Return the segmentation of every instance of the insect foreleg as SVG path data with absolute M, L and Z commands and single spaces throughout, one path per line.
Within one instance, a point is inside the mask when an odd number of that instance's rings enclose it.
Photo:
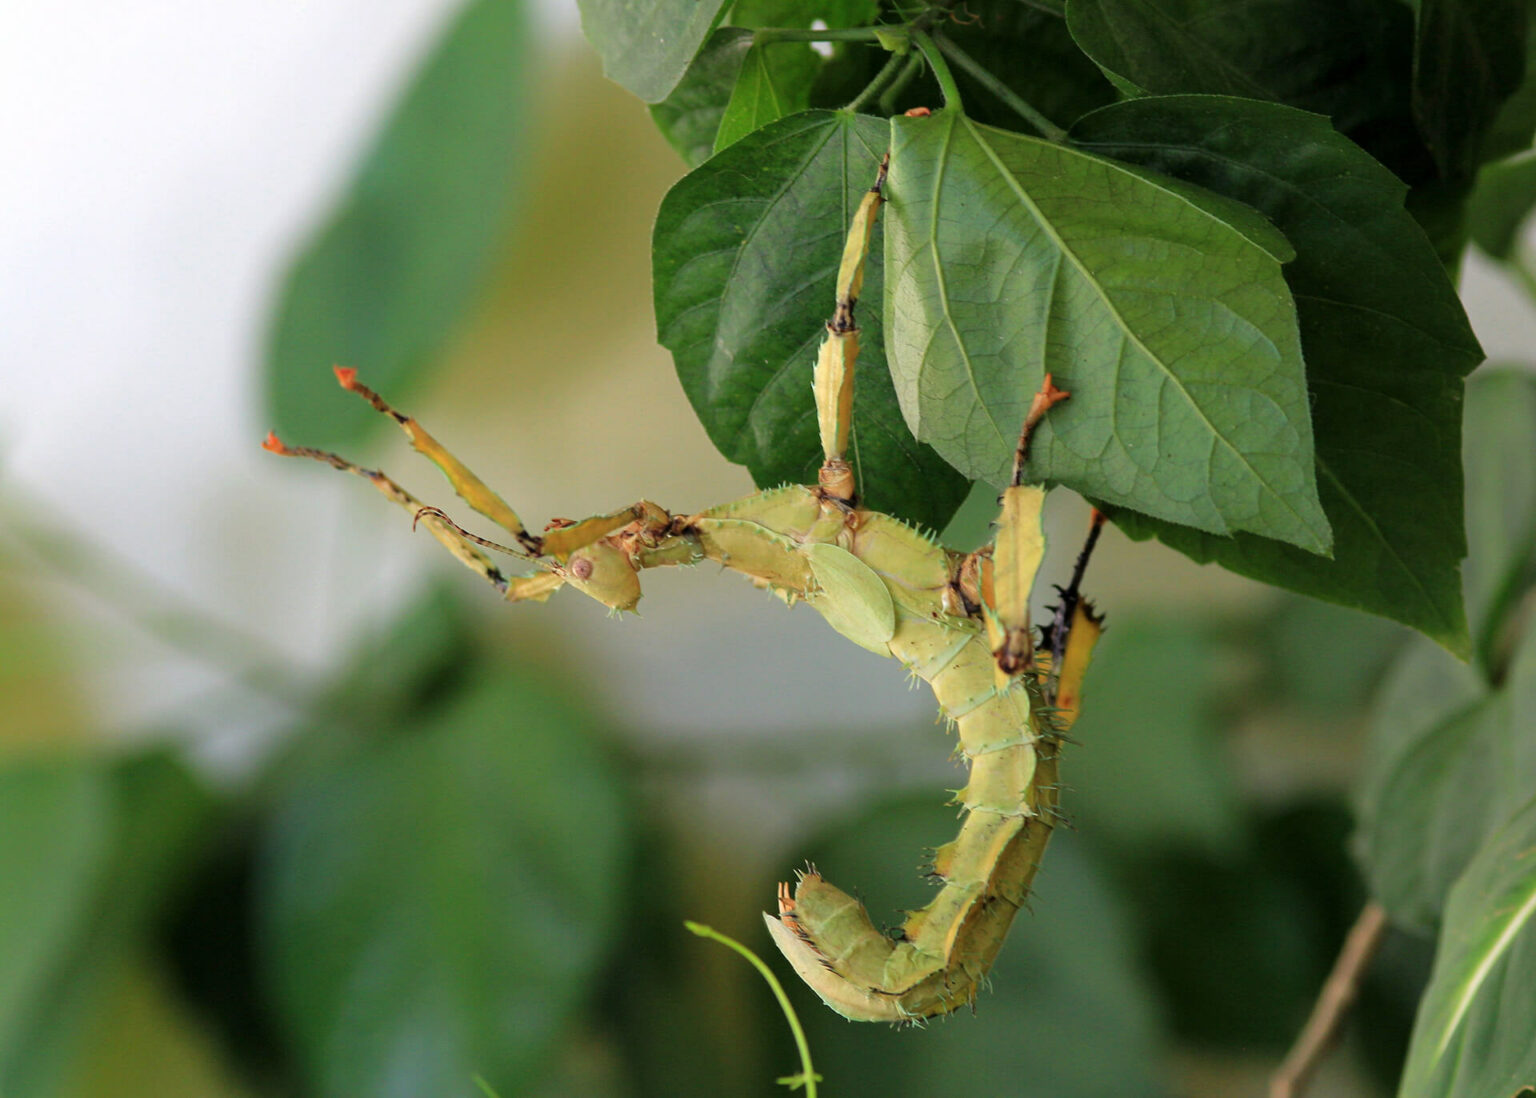
M 413 447 L 442 471 L 458 495 L 475 510 L 508 532 L 528 555 L 538 556 L 543 552 L 541 540 L 528 531 L 515 511 L 455 456 L 434 439 L 415 419 L 396 410 L 377 393 L 357 380 L 355 369 L 337 366 L 333 369 L 341 387 L 360 396 L 376 410 L 394 420 L 409 438 Z
M 473 541 L 479 540 L 467 534 L 435 508 L 428 507 L 384 473 L 359 466 L 333 453 L 308 447 L 288 447 L 273 434 L 269 433 L 262 448 L 281 456 L 306 458 L 319 461 L 368 481 L 389 500 L 412 514 L 414 522 L 424 527 L 460 561 L 510 597 L 540 597 L 528 595 L 514 596 L 512 591 L 527 580 L 542 580 L 541 576 L 509 579 Z

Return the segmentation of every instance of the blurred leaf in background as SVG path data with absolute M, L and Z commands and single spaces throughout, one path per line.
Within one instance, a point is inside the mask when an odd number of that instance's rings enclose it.
M 525 673 L 482 669 L 421 720 L 395 729 L 343 764 L 305 776 L 267 823 L 258 898 L 267 968 L 276 1003 L 315 1095 L 468 1095 L 477 1074 L 506 1094 L 547 1065 L 551 1047 L 584 999 L 617 931 L 627 855 L 627 808 L 616 771 L 581 714 Z
M 381 423 L 361 406 L 338 400 L 330 368 L 333 363 L 360 367 L 372 386 L 399 398 L 455 331 L 483 291 L 519 203 L 532 118 L 527 106 L 535 68 L 524 6 L 519 0 L 472 0 L 445 31 L 362 160 L 341 203 L 295 259 L 281 287 L 269 330 L 264 382 L 267 411 L 279 433 L 331 448 L 353 443 Z

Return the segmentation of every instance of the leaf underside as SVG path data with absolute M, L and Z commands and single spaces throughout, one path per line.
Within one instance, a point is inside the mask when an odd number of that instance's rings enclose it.
M 604 75 L 648 103 L 661 102 L 675 88 L 711 30 L 725 0 L 650 0 L 644 4 L 627 0 L 578 0 L 583 32 L 602 60 Z
M 1402 207 L 1404 186 L 1320 117 L 1276 104 L 1212 96 L 1167 96 L 1128 101 L 1089 115 L 1074 127 L 1071 140 L 1082 147 L 1147 166 L 1245 202 L 1267 215 L 1296 247 L 1298 257 L 1284 268 L 1285 278 L 1295 298 L 1308 374 L 1321 500 L 1335 534 L 1332 561 L 1253 535 L 1222 538 L 1136 515 L 1117 514 L 1116 521 L 1133 537 L 1155 536 L 1190 556 L 1289 589 L 1398 620 L 1420 630 L 1460 655 L 1469 650 L 1458 565 L 1465 553 L 1460 433 L 1463 378 L 1483 357 L 1453 287 L 1426 239 Z
M 914 433 L 972 478 L 1005 483 L 1025 410 L 1046 371 L 1075 396 L 1044 419 L 1031 445 L 1029 477 L 1063 484 L 1093 497 L 1219 534 L 1246 530 L 1326 553 L 1332 538 L 1316 494 L 1305 378 L 1294 309 L 1279 266 L 1290 248 L 1268 223 L 1245 207 L 1173 180 L 1075 150 L 980 125 L 951 110 L 925 118 L 894 118 L 886 239 L 886 310 L 889 354 L 898 396 Z

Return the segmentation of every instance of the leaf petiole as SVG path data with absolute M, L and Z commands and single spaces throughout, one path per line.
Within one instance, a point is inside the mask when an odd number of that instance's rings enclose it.
M 943 97 L 945 107 L 963 114 L 963 104 L 957 85 L 951 72 L 933 38 L 924 31 L 914 28 L 912 32 L 912 40 L 921 52 L 940 87 Z
M 947 37 L 940 36 L 935 40 L 939 50 L 1007 106 L 1026 120 L 1047 140 L 1058 143 L 1065 139 L 1067 131 L 1053 123 Z
M 885 63 L 872 80 L 850 101 L 845 109 L 851 112 L 856 113 L 863 109 L 876 94 L 881 92 L 892 80 L 904 65 L 909 64 L 910 58 L 898 53 L 892 53 Z

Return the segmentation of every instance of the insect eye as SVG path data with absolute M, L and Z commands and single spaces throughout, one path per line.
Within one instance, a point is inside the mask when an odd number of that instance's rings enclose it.
M 587 580 L 591 578 L 594 568 L 593 562 L 589 558 L 581 557 L 572 561 L 570 565 L 570 573 L 578 580 Z

